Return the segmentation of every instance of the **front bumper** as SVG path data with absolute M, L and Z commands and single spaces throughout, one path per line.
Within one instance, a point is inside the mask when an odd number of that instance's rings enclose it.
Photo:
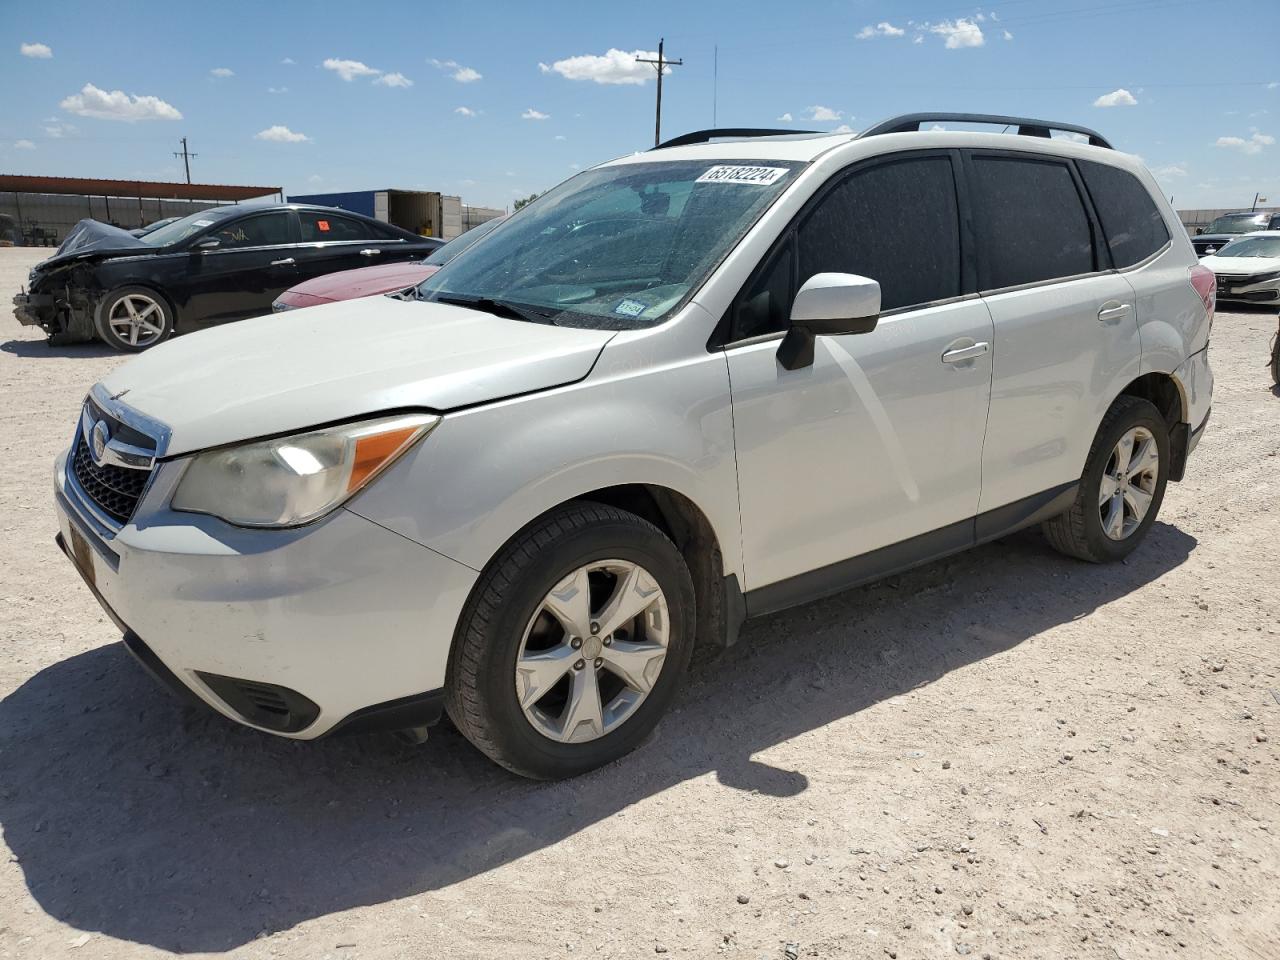
M 1272 303 L 1280 303 L 1280 277 L 1252 282 L 1246 279 L 1237 280 L 1219 276 L 1217 283 L 1216 297 L 1218 301 L 1230 301 L 1267 304 Z
M 57 312 L 56 299 L 52 294 L 19 293 L 13 297 L 14 315 L 20 324 L 30 326 L 46 326 L 52 322 Z
M 314 739 L 339 727 L 416 726 L 438 718 L 450 646 L 457 621 L 478 573 L 343 509 L 314 524 L 291 531 L 245 530 L 209 517 L 173 513 L 144 500 L 133 520 L 116 533 L 104 532 L 66 481 L 64 453 L 54 469 L 60 544 L 145 666 L 168 685 L 242 724 L 296 739 Z M 152 491 L 165 486 L 158 476 Z

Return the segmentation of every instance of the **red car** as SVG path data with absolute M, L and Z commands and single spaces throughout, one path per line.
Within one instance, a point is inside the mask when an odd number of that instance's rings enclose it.
M 417 285 L 439 270 L 443 265 L 486 235 L 506 217 L 500 217 L 481 224 L 441 246 L 422 261 L 391 263 L 337 272 L 312 279 L 285 290 L 272 304 L 272 312 L 277 312 L 399 291 Z

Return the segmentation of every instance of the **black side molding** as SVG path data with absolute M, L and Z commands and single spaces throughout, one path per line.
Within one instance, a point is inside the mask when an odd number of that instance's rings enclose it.
M 210 707 L 185 685 L 178 678 L 160 659 L 137 634 L 125 627 L 123 641 L 127 649 L 148 674 L 183 704 L 197 707 L 203 710 L 211 711 Z
M 405 730 L 436 725 L 444 714 L 445 693 L 442 688 L 369 706 L 356 711 L 337 723 L 325 736 Z

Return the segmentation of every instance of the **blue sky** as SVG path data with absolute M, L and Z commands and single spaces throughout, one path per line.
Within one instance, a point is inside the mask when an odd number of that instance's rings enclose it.
M 1280 205 L 1280 0 L 1017 0 L 973 6 L 935 0 L 812 2 L 715 2 L 369 3 L 58 3 L 0 2 L 0 172 L 182 180 L 178 138 L 188 136 L 197 182 L 282 185 L 287 193 L 399 187 L 458 193 L 469 203 L 500 205 L 555 184 L 578 168 L 652 145 L 654 95 L 653 68 L 633 66 L 632 51 L 652 51 L 663 34 L 668 55 L 686 61 L 664 80 L 664 135 L 712 126 L 713 106 L 718 124 L 855 130 L 892 114 L 929 109 L 1028 115 L 1087 124 L 1146 160 L 1178 207 L 1248 206 L 1257 190 Z

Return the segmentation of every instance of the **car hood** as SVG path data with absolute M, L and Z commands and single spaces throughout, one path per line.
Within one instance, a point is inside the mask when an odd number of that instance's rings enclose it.
M 346 300 L 399 290 L 416 285 L 437 271 L 438 267 L 417 262 L 407 262 L 372 266 L 333 273 L 309 280 L 290 288 L 289 293 L 299 293 L 331 301 Z
M 1205 256 L 1200 261 L 1200 265 L 1207 267 L 1216 274 L 1233 275 L 1252 275 L 1280 271 L 1280 258 L 1264 257 L 1223 257 L 1216 255 Z
M 167 454 L 172 455 L 400 409 L 423 408 L 440 412 L 574 382 L 585 377 L 614 332 L 560 327 L 501 318 L 457 306 L 376 298 L 330 304 L 257 318 L 177 338 L 152 349 L 116 369 L 101 382 L 108 394 L 170 428 Z
M 36 269 L 43 271 L 73 260 L 91 256 L 128 255 L 152 251 L 156 249 L 127 230 L 89 219 L 80 221 L 69 231 L 53 257 L 38 264 Z

